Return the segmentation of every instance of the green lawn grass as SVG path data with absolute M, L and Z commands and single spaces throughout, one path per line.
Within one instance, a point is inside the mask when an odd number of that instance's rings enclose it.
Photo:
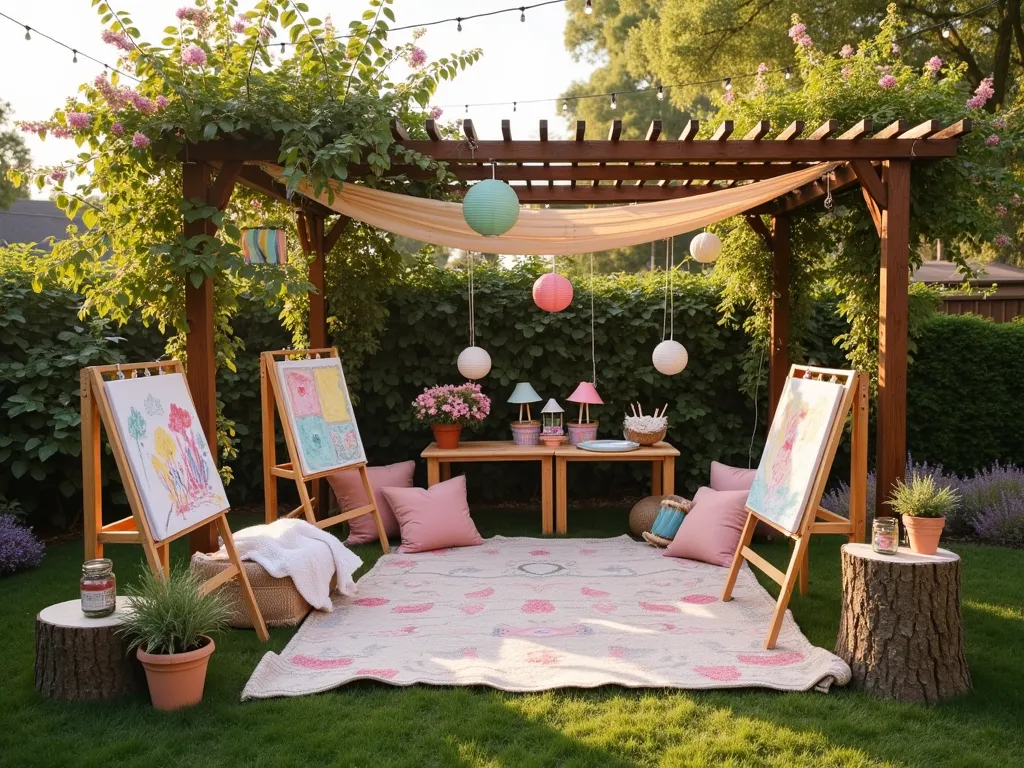
M 260 645 L 252 632 L 232 631 L 218 637 L 201 706 L 169 715 L 153 711 L 144 694 L 112 702 L 64 704 L 44 700 L 33 691 L 33 616 L 45 605 L 75 597 L 82 554 L 80 542 L 51 545 L 43 567 L 0 582 L 0 766 L 172 766 L 237 765 L 448 766 L 807 765 L 1024 766 L 1024 567 L 1020 551 L 961 544 L 950 546 L 964 558 L 963 608 L 974 692 L 934 707 L 899 705 L 837 688 L 828 694 L 757 691 L 683 692 L 610 688 L 522 695 L 479 688 L 395 688 L 366 681 L 317 696 L 239 703 L 241 689 L 263 653 L 282 650 L 294 631 L 273 629 L 269 645 Z M 790 608 L 811 642 L 830 649 L 834 644 L 840 606 L 839 537 L 817 537 L 811 549 L 811 594 L 793 599 Z M 473 512 L 484 535 L 539 535 L 539 517 L 517 509 Z M 570 529 L 573 536 L 610 536 L 625 532 L 623 510 L 570 510 Z M 108 547 L 122 584 L 132 577 L 140 560 L 138 547 Z M 785 544 L 771 542 L 760 547 L 778 565 L 787 558 Z M 380 549 L 368 546 L 356 550 L 370 566 Z M 236 528 L 253 521 L 237 514 L 232 519 Z

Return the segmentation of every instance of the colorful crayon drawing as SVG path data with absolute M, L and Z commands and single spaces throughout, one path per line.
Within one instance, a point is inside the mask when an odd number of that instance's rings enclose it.
M 212 517 L 227 507 L 226 495 L 183 377 L 178 373 L 104 382 L 108 400 L 154 539 L 160 540 Z
M 279 361 L 275 363 L 277 380 L 303 472 L 307 475 L 344 467 L 365 461 L 365 456 L 340 360 L 332 358 Z
M 799 529 L 843 392 L 843 387 L 838 384 L 808 379 L 788 379 L 772 424 L 747 503 L 747 507 L 793 533 Z

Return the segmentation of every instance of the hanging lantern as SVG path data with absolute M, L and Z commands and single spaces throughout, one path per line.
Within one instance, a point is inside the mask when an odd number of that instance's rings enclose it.
M 467 380 L 477 380 L 486 376 L 492 367 L 491 359 L 487 351 L 477 346 L 466 347 L 460 354 L 457 363 L 458 370 Z
M 722 243 L 719 237 L 713 233 L 704 232 L 695 236 L 690 243 L 690 255 L 697 261 L 701 263 L 712 263 L 717 259 L 721 251 Z
M 286 230 L 270 227 L 243 229 L 241 242 L 243 257 L 247 264 L 261 264 L 282 265 L 287 262 L 286 235 Z
M 490 237 L 503 235 L 513 227 L 518 219 L 520 211 L 520 204 L 516 193 L 507 183 L 494 179 L 481 181 L 471 187 L 465 196 L 463 203 L 463 215 L 470 228 L 481 235 Z
M 571 281 L 557 273 L 551 272 L 544 274 L 534 282 L 532 293 L 535 304 L 541 309 L 548 312 L 558 312 L 564 310 L 571 304 L 573 297 L 573 287 Z
M 652 356 L 653 365 L 659 372 L 665 375 L 675 375 L 684 370 L 688 362 L 688 353 L 684 346 L 675 340 L 670 339 L 660 342 L 656 347 Z

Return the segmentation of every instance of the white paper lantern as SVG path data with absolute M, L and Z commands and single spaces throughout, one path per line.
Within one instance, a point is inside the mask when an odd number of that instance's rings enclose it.
M 688 362 L 688 353 L 682 344 L 673 340 L 665 340 L 657 345 L 652 356 L 653 365 L 659 372 L 665 375 L 675 375 L 684 370 Z
M 460 373 L 468 380 L 476 380 L 485 377 L 491 369 L 491 359 L 486 350 L 477 346 L 471 346 L 464 349 L 458 357 L 457 366 Z
M 701 263 L 713 263 L 718 257 L 722 247 L 722 243 L 719 237 L 713 233 L 708 232 L 704 232 L 695 236 L 690 243 L 690 252 L 692 257 L 697 261 Z

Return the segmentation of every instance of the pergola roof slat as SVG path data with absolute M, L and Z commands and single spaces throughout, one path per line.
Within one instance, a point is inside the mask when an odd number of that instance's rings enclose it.
M 973 125 L 971 119 L 967 118 L 959 121 L 934 133 L 930 138 L 939 140 L 954 139 L 971 132 Z
M 873 125 L 871 119 L 864 119 L 836 138 L 843 140 L 854 140 L 862 138 L 866 135 L 871 132 Z
M 428 118 L 425 122 L 425 130 L 432 142 L 442 142 L 442 137 L 437 126 L 436 120 L 432 118 Z
M 942 122 L 936 120 L 927 120 L 912 128 L 899 134 L 899 139 L 922 139 L 927 138 L 943 128 Z
M 838 130 L 838 120 L 834 119 L 829 119 L 816 129 L 808 138 L 809 141 L 822 141 L 829 138 L 831 136 Z
M 900 119 L 895 121 L 885 128 L 876 133 L 873 137 L 874 140 L 881 140 L 892 139 L 902 134 L 908 130 L 908 124 L 906 120 Z
M 679 141 L 689 142 L 694 140 L 699 131 L 700 125 L 700 121 L 695 119 L 689 119 L 679 138 Z
M 798 138 L 804 129 L 804 121 L 800 120 L 793 120 L 776 138 L 777 141 L 792 141 Z
M 744 141 L 759 141 L 770 132 L 770 122 L 767 120 L 760 120 L 743 138 Z

